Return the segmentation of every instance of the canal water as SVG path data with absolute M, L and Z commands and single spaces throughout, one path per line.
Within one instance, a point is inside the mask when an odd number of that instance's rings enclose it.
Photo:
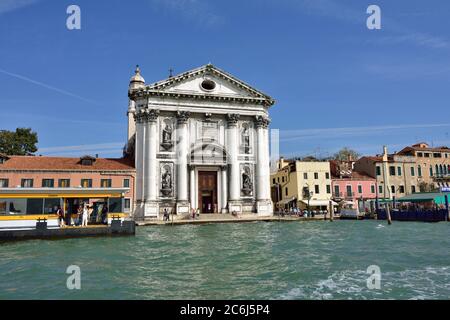
M 91 238 L 45 241 L 41 240 L 0 244 L 0 299 L 268 299 L 450 299 L 450 223 L 433 223 L 395 222 L 390 227 L 383 221 L 318 221 L 313 222 L 257 222 L 253 223 L 139 227 L 135 237 Z M 66 285 L 67 277 L 66 270 L 69 265 L 78 265 L 81 271 L 81 290 L 69 290 Z M 381 271 L 380 289 L 368 289 L 367 284 L 367 267 L 377 265 Z

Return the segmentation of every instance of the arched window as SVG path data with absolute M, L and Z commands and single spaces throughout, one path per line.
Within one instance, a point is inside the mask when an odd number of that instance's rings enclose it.
M 418 165 L 418 176 L 421 177 L 422 177 L 422 170 L 421 165 Z
M 436 163 L 435 168 L 436 177 L 437 176 L 441 175 L 440 174 L 439 169 L 439 167 Z
M 430 176 L 433 176 L 433 168 L 431 165 L 429 169 L 430 173 Z

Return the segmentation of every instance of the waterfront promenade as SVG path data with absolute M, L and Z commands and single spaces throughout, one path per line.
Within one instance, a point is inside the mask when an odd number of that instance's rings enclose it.
M 247 214 L 239 215 L 239 217 L 235 217 L 229 214 L 200 214 L 199 218 L 194 219 L 187 217 L 183 219 L 171 220 L 172 217 L 170 217 L 169 221 L 155 220 L 143 221 L 136 222 L 136 226 L 159 225 L 174 225 L 197 224 L 220 223 L 233 223 L 256 222 L 260 221 L 267 222 L 275 222 L 306 221 L 310 221 L 325 220 L 325 219 L 324 215 L 315 215 L 315 217 L 305 217 L 287 216 L 289 215 L 283 217 L 279 216 L 260 217 L 253 214 Z M 339 219 L 339 216 L 334 215 L 334 219 Z M 329 216 L 327 215 L 326 220 L 329 220 Z

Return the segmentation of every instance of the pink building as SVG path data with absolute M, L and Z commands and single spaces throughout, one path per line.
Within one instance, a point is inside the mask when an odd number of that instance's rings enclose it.
M 112 159 L 98 158 L 87 156 L 79 158 L 38 156 L 7 156 L 0 153 L 0 189 L 35 188 L 63 188 L 68 189 L 79 188 L 83 190 L 99 188 L 103 189 L 124 188 L 128 190 L 124 195 L 124 203 L 123 207 L 126 213 L 131 213 L 133 208 L 135 196 L 134 186 L 135 184 L 135 168 L 132 160 L 124 158 Z
M 358 205 L 361 212 L 366 208 L 373 209 L 375 204 L 375 200 L 377 196 L 377 186 L 376 179 L 369 176 L 361 172 L 355 171 L 353 167 L 355 161 L 336 161 L 332 160 L 330 164 L 332 183 L 333 200 L 341 204 L 352 202 L 354 206 Z

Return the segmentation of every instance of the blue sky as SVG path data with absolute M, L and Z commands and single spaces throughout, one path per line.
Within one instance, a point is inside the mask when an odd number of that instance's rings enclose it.
M 278 102 L 271 110 L 272 128 L 280 128 L 281 154 L 328 156 L 345 145 L 365 154 L 380 153 L 384 143 L 393 151 L 418 141 L 427 141 L 435 145 L 450 145 L 450 19 L 450 2 L 443 0 L 428 1 L 334 0 L 248 0 L 244 1 L 180 0 L 93 1 L 31 0 L 0 0 L 0 129 L 31 127 L 39 133 L 39 154 L 72 156 L 88 153 L 108 157 L 120 156 L 126 137 L 127 86 L 135 65 L 139 63 L 147 83 L 167 78 L 169 67 L 180 73 L 210 62 L 272 96 Z M 368 30 L 366 26 L 366 9 L 371 4 L 380 5 L 382 12 L 382 30 Z M 69 31 L 66 27 L 66 9 L 72 3 L 81 7 L 82 30 Z

